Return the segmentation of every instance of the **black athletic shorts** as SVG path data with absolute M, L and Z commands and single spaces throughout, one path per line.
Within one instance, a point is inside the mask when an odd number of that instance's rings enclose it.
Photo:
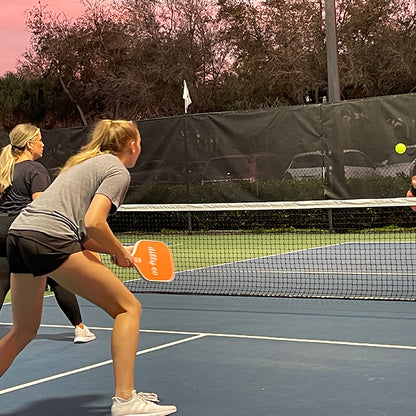
M 47 235 L 43 233 L 34 231 L 23 231 L 11 230 L 7 237 L 7 255 L 11 273 L 33 274 L 35 276 L 47 275 L 55 270 L 64 263 L 71 254 L 78 252 L 82 250 L 81 245 L 78 241 L 71 241 Z

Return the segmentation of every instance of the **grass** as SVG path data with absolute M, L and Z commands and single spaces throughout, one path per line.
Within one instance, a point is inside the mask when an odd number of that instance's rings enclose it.
M 10 290 L 9 292 L 6 296 L 4 302 L 5 303 L 9 303 L 10 301 Z

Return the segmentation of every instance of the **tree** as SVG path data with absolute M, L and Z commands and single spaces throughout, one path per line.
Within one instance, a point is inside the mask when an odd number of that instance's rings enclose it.
M 273 0 L 262 1 L 220 0 L 220 18 L 224 25 L 223 35 L 233 46 L 234 53 L 232 67 L 228 76 L 235 79 L 232 85 L 234 91 L 238 91 L 239 100 L 245 103 L 248 108 L 256 108 L 260 106 L 271 106 L 303 103 L 306 94 L 324 88 L 326 84 L 326 59 L 321 10 L 318 3 L 306 0 L 291 1 Z
M 114 39 L 113 43 L 117 44 L 118 39 L 114 31 L 112 18 L 105 9 L 94 9 L 92 14 L 87 9 L 84 15 L 73 23 L 63 17 L 51 15 L 44 6 L 40 5 L 33 8 L 29 13 L 28 25 L 32 32 L 32 47 L 25 55 L 26 62 L 22 66 L 21 72 L 33 78 L 41 78 L 49 80 L 52 84 L 59 85 L 77 110 L 84 125 L 88 124 L 84 112 L 83 107 L 87 108 L 89 113 L 94 113 L 95 108 L 101 106 L 98 93 L 101 92 L 100 85 L 92 78 L 100 73 L 105 79 L 107 58 L 102 53 L 106 46 L 104 42 L 108 39 Z M 112 36 L 106 36 L 110 25 Z
M 131 30 L 131 36 L 141 40 L 136 43 L 133 53 L 138 65 L 141 65 L 140 77 L 142 80 L 141 91 L 146 94 L 144 98 L 151 106 L 148 111 L 155 111 L 161 115 L 181 113 L 183 106 L 180 90 L 183 80 L 186 80 L 191 89 L 194 111 L 211 111 L 217 107 L 212 98 L 227 57 L 228 51 L 227 47 L 221 39 L 215 24 L 215 18 L 217 11 L 216 0 L 122 0 L 120 4 L 120 10 L 124 12 L 126 17 L 126 22 Z
M 45 92 L 40 82 L 29 82 L 22 77 L 17 76 L 12 73 L 8 73 L 4 78 L 0 78 L 0 119 L 3 129 L 7 131 L 11 130 L 16 124 L 26 122 L 37 123 L 43 120 L 47 113 L 45 98 Z
M 395 0 L 341 0 L 339 4 L 339 11 L 340 71 L 340 76 L 344 98 L 358 98 L 403 93 L 413 91 L 416 85 L 416 75 L 415 71 L 416 59 L 416 35 L 415 31 L 416 13 L 411 1 Z
M 87 9 L 81 18 L 71 22 L 66 19 L 51 15 L 43 6 L 32 8 L 28 23 L 32 33 L 32 49 L 27 52 L 22 71 L 35 77 L 41 77 L 61 86 L 63 90 L 78 109 L 81 119 L 85 112 L 90 120 L 98 116 L 117 118 L 155 117 L 178 113 L 182 109 L 181 86 L 184 78 L 193 86 L 194 108 L 200 107 L 203 111 L 212 106 L 212 88 L 221 70 L 222 63 L 215 50 L 217 40 L 210 15 L 214 2 L 210 0 L 199 1 L 191 0 L 136 1 L 125 0 L 116 2 L 117 8 L 98 6 L 96 2 L 86 4 Z
M 309 102 L 320 102 L 327 89 L 326 48 L 323 0 L 82 0 L 86 10 L 78 19 L 70 20 L 63 15 L 54 15 L 40 4 L 32 9 L 28 16 L 28 26 L 32 33 L 31 44 L 17 74 L 21 83 L 25 82 L 24 94 L 16 87 L 10 95 L 2 95 L 1 112 L 10 126 L 14 117 L 38 120 L 46 125 L 65 125 L 86 124 L 103 117 L 132 119 L 157 117 L 183 114 L 181 90 L 185 78 L 192 96 L 191 112 L 202 112 L 271 107 Z M 416 84 L 416 20 L 413 0 L 336 0 L 341 95 L 345 99 L 412 92 Z
M 1 124 L 6 131 L 12 130 L 10 129 L 19 122 L 18 116 L 19 109 L 23 100 L 23 88 L 22 81 L 12 73 L 8 73 L 4 78 L 0 79 L 0 110 Z

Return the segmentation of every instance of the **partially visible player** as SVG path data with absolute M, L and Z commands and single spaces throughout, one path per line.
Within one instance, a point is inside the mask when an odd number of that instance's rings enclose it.
M 1 309 L 6 295 L 10 288 L 10 275 L 6 253 L 6 237 L 9 227 L 16 217 L 29 203 L 40 195 L 50 184 L 50 175 L 44 166 L 36 161 L 42 156 L 44 146 L 39 128 L 29 124 L 18 124 L 9 134 L 10 144 L 4 147 L 0 155 L 0 309 Z M 57 284 L 53 279 L 48 278 L 47 283 L 54 293 L 58 304 L 74 327 L 75 334 L 74 343 L 82 343 L 94 340 L 95 336 L 82 321 L 79 305 L 75 295 Z
M 410 174 L 411 180 L 410 189 L 407 191 L 406 196 L 407 197 L 416 197 L 416 161 L 415 159 L 412 163 L 410 170 Z M 415 211 L 416 211 L 416 206 L 411 206 L 410 208 Z
M 168 415 L 177 411 L 175 406 L 161 406 L 154 403 L 155 395 L 137 392 L 134 388 L 134 367 L 138 342 L 141 311 L 141 305 L 135 297 L 112 272 L 87 250 L 96 251 L 113 255 L 117 264 L 122 267 L 133 267 L 133 261 L 130 253 L 113 234 L 107 222 L 107 216 L 115 211 L 124 199 L 130 182 L 130 174 L 126 168 L 134 166 L 141 151 L 139 131 L 134 123 L 122 120 L 102 120 L 95 126 L 88 144 L 77 154 L 70 158 L 54 182 L 20 214 L 10 227 L 7 239 L 8 257 L 11 271 L 13 315 L 13 326 L 10 332 L 0 340 L 0 375 L 4 374 L 18 354 L 36 335 L 41 319 L 43 292 L 47 274 L 69 290 L 80 295 L 99 306 L 114 318 L 111 346 L 114 370 L 115 390 L 111 412 L 112 416 L 143 415 Z

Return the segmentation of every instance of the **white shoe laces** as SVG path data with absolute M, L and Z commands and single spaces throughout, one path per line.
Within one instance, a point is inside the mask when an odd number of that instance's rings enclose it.
M 148 401 L 155 402 L 159 402 L 157 394 L 153 393 L 139 392 L 140 393 L 135 393 L 136 397 L 137 397 L 143 400 Z

